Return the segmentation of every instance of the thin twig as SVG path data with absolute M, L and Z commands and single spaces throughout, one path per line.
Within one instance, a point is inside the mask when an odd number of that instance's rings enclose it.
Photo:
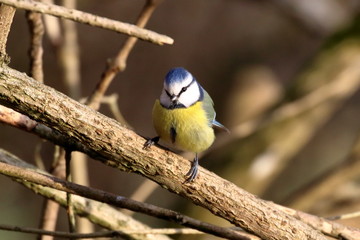
M 140 28 L 134 25 L 98 16 L 77 10 L 73 9 L 69 9 L 59 6 L 51 4 L 37 2 L 29 0 L 0 0 L 0 2 L 13 7 L 51 15 L 64 18 L 93 26 L 99 27 L 121 33 L 136 37 L 140 39 L 154 43 L 160 45 L 173 43 L 173 39 L 167 36 L 159 34 L 155 32 L 148 30 Z
M 41 151 L 44 140 L 41 139 L 35 146 L 34 149 L 34 160 L 35 164 L 39 169 L 44 170 L 46 169 L 44 162 L 41 155 Z
M 7 176 L 17 179 L 21 179 L 38 184 L 81 196 L 110 204 L 117 207 L 130 209 L 130 210 L 146 214 L 155 217 L 175 222 L 181 225 L 193 228 L 213 235 L 230 239 L 235 239 L 248 240 L 249 238 L 244 236 L 243 233 L 239 233 L 231 229 L 219 227 L 218 226 L 203 222 L 178 213 L 174 211 L 158 207 L 150 204 L 138 202 L 125 197 L 119 196 L 100 190 L 83 186 L 56 178 L 52 176 L 48 176 L 32 171 L 0 162 L 0 173 Z
M 118 102 L 118 94 L 116 93 L 114 93 L 108 96 L 103 96 L 102 100 L 101 98 L 101 103 L 106 104 L 108 105 L 113 116 L 116 120 L 122 123 L 123 123 L 130 128 L 129 124 L 126 121 L 121 112 L 119 108 Z
M 97 110 L 99 107 L 102 99 L 104 95 L 110 84 L 118 73 L 125 70 L 126 66 L 127 59 L 131 51 L 137 42 L 137 38 L 133 37 L 129 37 L 124 44 L 120 50 L 115 58 L 110 63 L 105 71 L 102 75 L 102 78 L 88 99 L 86 104 L 92 108 Z M 146 25 L 155 9 L 163 0 L 147 0 L 136 22 L 136 26 L 142 28 Z
M 141 183 L 139 187 L 137 187 L 130 197 L 132 199 L 140 202 L 144 202 L 154 191 L 158 186 L 157 184 L 152 181 L 148 179 L 144 179 L 142 183 Z M 133 215 L 133 212 L 127 210 L 123 210 L 123 212 L 130 216 Z
M 72 200 L 71 202 L 72 197 L 71 193 L 67 192 L 67 212 L 68 216 L 69 228 L 70 232 L 72 233 L 76 231 L 75 216 L 74 211 L 72 205 Z M 71 160 L 71 155 L 72 151 L 70 149 L 66 149 L 65 152 L 66 174 L 66 181 L 71 182 L 71 166 L 70 168 Z
M 48 199 L 44 199 L 43 205 L 42 208 L 41 220 L 39 226 L 43 231 L 47 231 L 52 232 L 55 230 L 58 216 L 58 211 L 60 207 L 58 203 L 52 200 Z M 38 240 L 51 240 L 54 238 L 49 235 L 40 234 L 37 237 Z
M 30 31 L 30 48 L 29 52 L 30 56 L 30 76 L 31 76 L 38 81 L 42 82 L 44 81 L 43 64 L 43 50 L 42 43 L 44 32 L 44 27 L 41 14 L 29 11 L 28 10 L 26 14 L 28 22 Z
M 47 36 L 51 44 L 55 47 L 59 46 L 61 42 L 62 39 L 61 34 L 62 36 L 61 31 L 60 22 L 59 18 L 49 15 L 45 14 L 43 18 Z M 43 3 L 54 4 L 54 0 L 42 0 Z
M 193 229 L 183 228 L 169 228 L 149 229 L 139 230 L 117 231 L 105 231 L 89 233 L 73 233 L 57 231 L 48 231 L 40 229 L 25 227 L 14 226 L 5 224 L 0 224 L 0 229 L 3 230 L 20 232 L 37 234 L 54 236 L 60 238 L 75 238 L 79 239 L 88 238 L 97 238 L 110 237 L 114 238 L 119 237 L 126 237 L 129 235 L 151 234 L 154 235 L 162 234 L 171 235 L 184 234 L 188 235 L 192 234 L 204 234 L 204 233 Z
M 28 131 L 32 131 L 30 130 L 33 129 L 37 126 L 37 122 L 31 119 L 25 115 L 19 113 L 11 109 L 4 106 L 0 105 L 0 122 L 7 124 L 14 127 Z
M 61 43 L 58 48 L 59 52 L 59 61 L 63 71 L 63 80 L 67 88 L 69 96 L 78 101 L 81 97 L 81 87 L 80 64 L 80 53 L 77 34 L 76 23 L 65 19 L 61 19 L 62 28 L 63 30 L 62 35 L 62 39 Z M 69 1 L 63 0 L 63 4 L 65 8 L 72 9 L 76 9 L 76 1 L 72 0 Z
M 10 31 L 11 26 L 15 12 L 16 9 L 10 6 L 9 6 L 2 4 L 0 6 L 0 57 L 0 64 L 4 63 L 2 62 L 8 63 L 10 60 L 6 53 L 6 47 L 8 35 Z
M 42 209 L 41 219 L 39 225 L 41 229 L 49 231 L 55 231 L 56 227 L 59 209 L 60 208 L 59 204 L 50 199 L 45 199 Z M 65 179 L 66 177 L 65 170 L 66 166 L 65 159 L 65 152 L 59 146 L 55 146 L 54 153 L 53 162 L 50 171 L 52 175 L 61 179 Z M 39 235 L 37 239 L 42 240 L 52 240 L 54 237 L 46 235 L 45 236 Z
M 356 218 L 360 217 L 360 211 L 356 211 L 356 212 L 349 213 L 340 215 L 327 217 L 326 219 L 333 221 L 336 220 L 342 220 L 347 219 Z
M 42 236 L 43 235 L 56 236 L 54 237 L 63 238 L 76 239 L 93 238 L 114 237 L 125 237 L 129 234 L 118 231 L 115 231 L 97 232 L 85 234 L 77 233 L 72 233 L 56 231 L 49 231 L 45 230 L 26 227 L 12 226 L 10 225 L 0 224 L 0 229 L 10 231 L 38 234 Z

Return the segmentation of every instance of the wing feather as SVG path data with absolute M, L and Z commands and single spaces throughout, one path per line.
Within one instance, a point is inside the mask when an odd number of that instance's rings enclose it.
M 208 120 L 211 127 L 215 127 L 222 130 L 229 132 L 229 131 L 224 125 L 219 122 L 215 120 L 216 116 L 216 111 L 215 113 L 214 105 L 213 101 L 208 93 L 203 89 L 202 89 L 204 94 L 203 103 L 203 107 L 207 115 Z

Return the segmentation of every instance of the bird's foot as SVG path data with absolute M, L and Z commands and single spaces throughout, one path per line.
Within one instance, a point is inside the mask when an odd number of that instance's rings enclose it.
M 143 146 L 143 149 L 149 149 L 152 145 L 157 144 L 160 139 L 160 137 L 158 136 L 153 138 L 152 138 L 146 141 Z
M 195 157 L 195 158 L 191 165 L 191 167 L 187 174 L 186 175 L 187 179 L 186 179 L 185 183 L 189 183 L 193 181 L 196 177 L 198 173 L 198 158 L 197 153 Z

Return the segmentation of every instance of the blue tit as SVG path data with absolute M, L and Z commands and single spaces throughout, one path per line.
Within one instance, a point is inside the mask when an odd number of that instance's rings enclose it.
M 147 141 L 144 145 L 145 149 L 156 143 L 161 139 L 173 145 L 178 149 L 195 153 L 195 157 L 192 163 L 189 171 L 186 176 L 186 182 L 190 182 L 194 180 L 198 172 L 198 153 L 202 152 L 210 147 L 214 141 L 215 137 L 213 126 L 228 131 L 223 125 L 215 120 L 216 114 L 213 105 L 213 101 L 209 95 L 189 72 L 182 67 L 172 69 L 168 72 L 165 78 L 162 92 L 159 100 L 155 101 L 152 114 L 153 120 L 153 124 L 158 136 Z

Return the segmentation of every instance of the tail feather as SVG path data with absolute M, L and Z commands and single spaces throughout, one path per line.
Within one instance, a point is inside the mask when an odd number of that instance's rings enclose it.
M 217 128 L 221 130 L 226 131 L 228 133 L 230 133 L 229 129 L 228 129 L 222 124 L 214 119 L 212 122 L 212 125 Z

